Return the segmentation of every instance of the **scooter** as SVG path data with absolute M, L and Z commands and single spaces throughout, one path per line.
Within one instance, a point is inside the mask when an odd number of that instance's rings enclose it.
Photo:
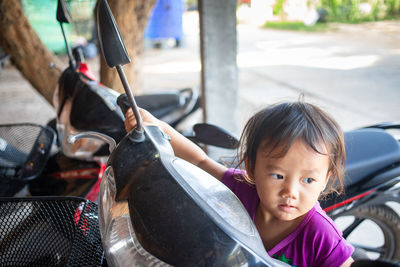
M 63 0 L 58 0 L 57 13 L 57 19 L 62 31 L 69 60 L 69 65 L 62 74 L 54 95 L 54 104 L 57 114 L 56 121 L 51 122 L 57 130 L 62 151 L 68 157 L 87 160 L 95 160 L 99 157 L 108 156 L 109 152 L 102 141 L 89 139 L 82 139 L 71 145 L 67 140 L 67 136 L 81 132 L 92 131 L 104 134 L 111 137 L 118 143 L 126 134 L 124 126 L 124 115 L 117 103 L 117 98 L 121 97 L 119 101 L 125 102 L 126 97 L 96 81 L 93 74 L 84 60 L 83 53 L 77 48 L 72 51 L 66 37 L 63 24 L 71 22 L 71 17 L 66 4 Z M 155 116 L 165 121 L 173 126 L 177 126 L 180 122 L 199 108 L 200 99 L 193 88 L 186 88 L 165 93 L 141 95 L 136 97 L 138 104 L 149 111 Z
M 54 95 L 54 103 L 58 117 L 47 124 L 57 132 L 57 143 L 59 147 L 59 152 L 51 156 L 42 175 L 29 183 L 30 194 L 35 196 L 52 195 L 60 195 L 81 196 L 93 201 L 97 199 L 100 182 L 109 152 L 102 139 L 93 139 L 83 138 L 72 144 L 68 142 L 67 136 L 85 131 L 92 131 L 112 137 L 117 143 L 125 134 L 123 113 L 116 102 L 124 102 L 124 96 L 109 88 L 97 82 L 85 61 L 81 47 L 71 48 L 65 35 L 63 23 L 71 23 L 71 17 L 65 2 L 58 0 L 57 11 L 57 19 L 61 28 L 69 60 L 69 65 L 62 74 Z M 190 87 L 172 92 L 138 96 L 139 104 L 150 110 L 154 115 L 176 126 L 199 107 L 199 97 Z

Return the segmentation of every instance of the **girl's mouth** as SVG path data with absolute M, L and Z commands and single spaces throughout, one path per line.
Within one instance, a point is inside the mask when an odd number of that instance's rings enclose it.
M 296 208 L 297 207 L 287 204 L 281 204 L 279 205 L 278 206 L 279 210 L 283 211 L 284 212 L 293 212 Z

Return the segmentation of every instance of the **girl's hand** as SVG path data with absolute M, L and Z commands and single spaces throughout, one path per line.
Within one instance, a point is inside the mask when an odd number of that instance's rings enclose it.
M 199 167 L 212 175 L 218 179 L 222 178 L 227 169 L 226 167 L 209 158 L 201 148 L 182 135 L 169 125 L 166 123 L 154 117 L 152 114 L 145 110 L 139 108 L 139 112 L 141 116 L 144 125 L 151 125 L 158 126 L 166 134 L 170 137 L 170 142 L 176 156 L 185 160 Z M 130 132 L 137 124 L 135 117 L 131 108 L 125 113 L 125 128 L 127 132 Z
M 153 125 L 160 126 L 159 124 L 159 120 L 155 118 L 152 114 L 147 111 L 143 109 L 139 108 L 139 112 L 142 118 L 143 124 L 146 125 Z M 136 119 L 133 112 L 131 108 L 129 108 L 126 113 L 125 116 L 125 126 L 126 132 L 130 132 L 132 129 L 136 127 L 137 123 Z

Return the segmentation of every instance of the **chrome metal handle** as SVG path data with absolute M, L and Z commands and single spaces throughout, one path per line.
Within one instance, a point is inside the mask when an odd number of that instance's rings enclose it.
M 109 145 L 109 150 L 111 154 L 114 149 L 115 149 L 116 145 L 116 143 L 114 139 L 107 135 L 101 133 L 90 131 L 86 132 L 84 132 L 72 135 L 69 135 L 67 139 L 67 142 L 71 144 L 75 142 L 76 140 L 84 138 L 92 138 L 101 140 L 105 142 Z

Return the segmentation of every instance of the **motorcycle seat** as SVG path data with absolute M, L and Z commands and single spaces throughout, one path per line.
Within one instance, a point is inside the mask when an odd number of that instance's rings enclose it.
M 382 129 L 367 128 L 346 132 L 344 136 L 345 142 L 347 159 L 346 164 L 346 174 L 345 183 L 346 187 L 349 187 L 364 180 L 369 178 L 395 163 L 400 161 L 400 146 L 397 140 L 391 135 Z
M 72 105 L 70 113 L 70 124 L 76 129 L 80 131 L 93 131 L 105 134 L 111 137 L 118 142 L 122 139 L 125 134 L 124 117 L 118 107 L 116 102 L 118 94 L 102 85 L 95 82 L 91 82 L 85 79 L 78 79 L 75 85 L 72 100 Z
M 134 97 L 139 107 L 143 108 L 147 110 L 155 116 L 155 117 L 160 118 L 164 116 L 170 112 L 180 107 L 184 104 L 181 99 L 178 93 L 167 92 L 165 93 L 154 94 L 144 95 L 139 95 Z
M 195 91 L 191 88 L 185 88 L 159 93 L 147 94 L 135 96 L 135 100 L 138 106 L 148 111 L 157 118 L 166 122 L 174 127 L 182 120 L 200 107 L 200 99 Z M 117 102 L 124 114 L 130 106 L 128 98 L 126 94 L 122 94 L 118 97 Z

